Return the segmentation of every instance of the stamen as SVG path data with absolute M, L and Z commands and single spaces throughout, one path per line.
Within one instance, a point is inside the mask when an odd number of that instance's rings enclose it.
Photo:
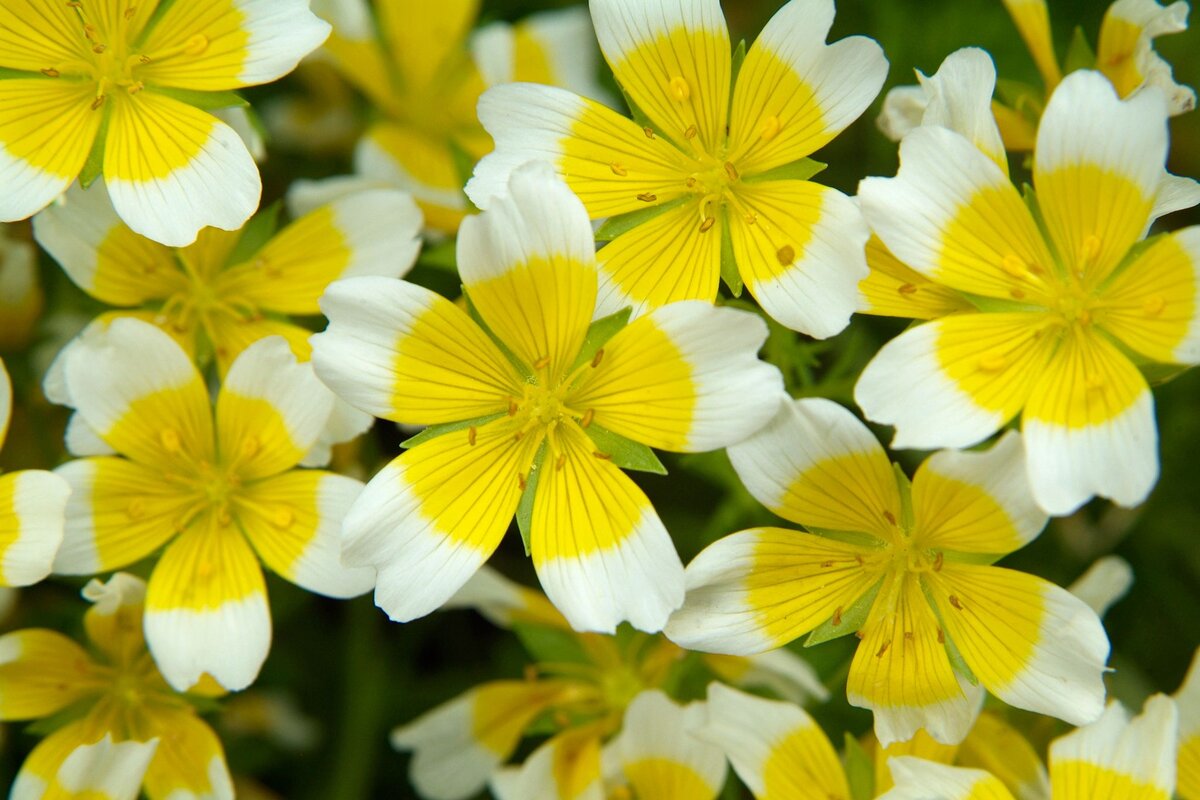
M 899 294 L 904 295 L 910 295 L 914 294 L 918 291 L 918 287 L 916 285 L 909 283 L 905 283 L 898 287 Z
M 888 523 L 894 526 L 897 524 L 897 520 L 894 514 L 889 510 L 882 510 L 882 516 L 886 519 Z
M 756 224 L 757 220 L 757 214 L 754 212 L 749 212 L 744 215 L 744 219 L 747 225 L 752 225 Z
M 533 365 L 535 369 L 543 369 L 550 365 L 550 356 L 544 356 L 535 361 Z
M 716 220 L 714 216 L 706 216 L 701 223 L 699 227 L 699 232 L 706 233 L 714 227 Z
M 649 203 L 654 202 L 658 199 L 655 194 L 647 192 L 637 194 L 636 198 L 640 201 Z
M 1082 244 L 1081 253 L 1081 257 L 1085 263 L 1092 262 L 1098 257 L 1101 247 L 1101 242 L 1099 238 L 1093 234 L 1086 237 Z
M 648 126 L 643 127 L 643 132 L 645 136 L 649 139 L 654 139 L 655 135 L 653 129 Z
M 56 78 L 60 76 L 59 70 L 52 68 L 46 68 L 41 70 L 42 74 L 48 77 L 52 78 Z
M 1142 309 L 1145 315 L 1151 317 L 1156 317 L 1160 315 L 1165 308 L 1166 302 L 1163 297 L 1156 295 L 1147 299 L 1143 304 Z
M 695 138 L 698 132 L 697 127 L 693 124 L 688 127 L 684 132 L 684 138 L 689 140 Z
M 593 451 L 592 455 L 598 459 L 606 461 L 610 461 L 612 458 L 611 454 L 603 453 L 599 451 Z
M 764 141 L 769 141 L 777 136 L 781 129 L 781 122 L 777 116 L 772 115 L 764 118 L 760 131 L 760 138 Z
M 834 561 L 830 560 L 828 561 L 824 561 L 819 565 L 823 568 L 832 568 L 834 564 Z
M 904 631 L 904 640 L 910 642 L 914 641 L 914 633 L 911 631 Z
M 838 606 L 834 612 L 831 620 L 831 624 L 836 627 L 841 624 L 843 612 L 843 606 Z
M 580 421 L 581 427 L 585 429 L 589 427 L 593 421 L 595 414 L 594 409 L 589 408 L 585 412 Z
M 861 629 L 856 631 L 855 632 L 855 637 L 861 640 L 863 639 L 865 635 Z
M 227 507 L 223 505 L 218 512 L 218 517 L 217 515 L 218 523 L 223 527 L 227 527 L 231 525 L 232 521 L 232 517 Z
M 616 175 L 620 177 L 625 177 L 628 173 L 627 169 L 623 165 L 618 162 L 611 162 L 610 167 L 611 171 Z
M 561 471 L 565 465 L 567 456 L 565 452 L 564 452 L 559 454 L 559 455 L 555 462 L 555 471 Z
M 1018 300 L 1026 298 L 1026 293 L 1022 290 L 1018 288 L 1012 288 L 1009 292 L 1011 297 Z
M 184 54 L 194 56 L 202 54 L 209 47 L 209 40 L 204 34 L 195 34 L 185 43 L 183 51 Z
M 103 54 L 107 50 L 107 46 L 102 43 L 97 43 L 92 48 L 92 52 L 99 54 Z
M 295 516 L 291 509 L 284 506 L 276 507 L 272 520 L 276 527 L 283 529 L 290 527 L 294 521 Z
M 940 626 L 937 629 L 937 640 L 939 644 L 945 644 L 945 635 L 943 630 Z
M 135 95 L 143 91 L 145 87 L 143 81 L 137 81 L 129 86 L 127 90 L 130 95 Z
M 1093 392 L 1098 391 L 1103 389 L 1105 385 L 1105 380 L 1103 376 L 1095 373 L 1086 376 L 1085 385 L 1087 390 Z
M 477 436 L 477 430 L 475 426 L 470 426 L 468 429 L 468 442 L 470 446 L 474 446 L 476 444 Z
M 527 481 L 526 476 L 522 473 L 518 473 L 518 483 L 520 490 L 524 491 L 527 487 Z
M 254 436 L 248 436 L 244 441 L 241 448 L 241 454 L 244 459 L 250 459 L 256 456 L 261 451 L 261 445 L 259 439 Z
M 730 181 L 736 181 L 739 179 L 739 175 L 734 165 L 727 160 L 724 164 L 724 170 L 727 176 Z
M 933 565 L 933 569 L 935 572 L 939 572 L 942 570 L 944 563 L 944 551 L 938 551 Z
M 884 642 L 876 654 L 876 658 L 882 658 L 891 645 L 891 640 Z
M 1003 258 L 1000 265 L 1002 270 L 1009 275 L 1015 278 L 1022 279 L 1027 275 L 1028 271 L 1025 262 L 1012 253 Z
M 689 176 L 685 181 L 685 186 L 690 189 L 695 187 L 697 183 L 697 179 L 693 176 Z
M 590 363 L 592 368 L 597 368 L 602 361 L 605 353 L 604 348 L 599 348 L 593 357 Z
M 687 101 L 690 97 L 690 88 L 685 79 L 680 76 L 675 76 L 670 79 L 669 84 L 670 91 L 673 97 L 678 101 L 682 102 Z
M 964 610 L 964 608 L 958 597 L 955 595 L 950 595 L 949 600 L 950 604 L 957 610 Z
M 163 429 L 160 433 L 160 443 L 166 452 L 173 453 L 181 452 L 181 441 L 177 432 L 172 429 Z
M 106 96 L 103 94 L 99 94 L 93 101 L 90 106 L 91 110 L 95 111 L 100 109 L 104 104 L 106 100 Z
M 133 5 L 127 7 L 124 13 L 124 17 L 126 20 L 130 20 L 136 15 L 137 11 L 137 6 Z
M 1008 360 L 1003 353 L 992 353 L 981 357 L 979 361 L 979 369 L 986 372 L 998 372 L 1004 369 L 1008 366 Z
M 777 251 L 777 258 L 781 266 L 789 266 L 793 264 L 795 259 L 795 253 L 794 248 L 790 245 L 785 245 Z
M 856 553 L 855 558 L 857 563 L 860 567 L 865 566 L 865 561 L 862 555 Z
M 515 399 L 511 398 L 510 397 L 507 412 L 508 416 L 512 417 L 516 415 L 518 411 L 518 405 Z
M 146 512 L 144 499 L 140 498 L 134 498 L 129 503 L 125 512 L 129 518 L 135 520 L 143 518 Z

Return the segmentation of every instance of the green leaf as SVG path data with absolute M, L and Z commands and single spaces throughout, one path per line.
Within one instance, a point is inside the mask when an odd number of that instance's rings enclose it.
M 651 448 L 643 444 L 626 438 L 593 423 L 585 429 L 600 453 L 607 455 L 614 465 L 625 469 L 648 472 L 665 476 L 668 472 Z
M 626 326 L 631 315 L 632 307 L 626 307 L 616 312 L 594 321 L 589 325 L 582 348 L 567 373 L 573 373 L 576 369 L 593 360 L 597 352 L 618 332 Z
M 899 523 L 902 531 L 911 531 L 914 525 L 914 516 L 911 481 L 898 463 L 893 462 L 892 466 L 895 479 L 898 487 L 901 504 L 901 516 Z
M 1063 66 L 1063 75 L 1079 70 L 1096 68 L 1096 56 L 1089 43 L 1086 35 L 1082 27 L 1077 26 L 1074 30 L 1066 54 Z
M 690 199 L 687 195 L 668 202 L 608 218 L 600 227 L 595 234 L 596 241 L 607 242 L 653 219 L 666 211 L 676 208 Z
M 802 645 L 806 648 L 854 633 L 865 624 L 871 608 L 883 582 L 881 578 L 848 608 L 843 611 L 836 625 L 832 617 L 810 633 Z
M 68 724 L 83 718 L 88 715 L 95 703 L 94 697 L 87 697 L 74 703 L 55 713 L 37 720 L 33 722 L 24 729 L 26 733 L 39 736 L 46 736 L 53 733 Z
M 827 164 L 806 157 L 757 174 L 743 177 L 745 183 L 752 183 L 783 180 L 799 180 L 804 181 L 810 179 L 826 169 Z
M 521 622 L 512 624 L 512 629 L 531 658 L 534 662 L 555 664 L 566 663 L 590 663 L 587 655 L 580 643 L 578 636 L 569 630 Z
M 228 257 L 225 266 L 242 264 L 251 260 L 276 233 L 280 214 L 283 206 L 282 201 L 276 201 L 255 214 L 242 229 L 240 238 Z
M 734 255 L 729 217 L 729 210 L 727 206 L 722 206 L 722 214 L 720 260 L 720 271 L 721 277 L 735 298 L 741 297 L 744 286 Z
M 872 800 L 875 796 L 875 771 L 874 760 L 851 733 L 844 733 L 844 766 L 852 800 Z
M 232 107 L 248 107 L 248 102 L 241 95 L 233 91 L 210 92 L 155 86 L 153 91 L 197 108 L 208 111 Z
M 431 425 L 415 435 L 401 442 L 400 447 L 410 449 L 419 445 L 446 434 L 464 430 L 474 427 L 481 427 L 506 415 L 504 411 L 473 419 L 449 423 Z
M 490 328 L 479 313 L 471 300 L 465 286 L 461 288 L 469 316 L 476 322 L 489 338 L 500 350 L 523 378 L 528 382 L 533 382 L 535 376 L 529 366 L 514 354 L 508 347 Z
M 516 515 L 519 531 L 524 545 L 526 557 L 531 553 L 530 536 L 532 524 L 532 517 L 536 490 L 540 477 L 540 472 L 546 457 L 547 447 L 547 442 L 543 440 L 532 462 L 529 473 L 526 478 L 526 484 L 520 499 Z
M 107 136 L 111 115 L 111 103 L 106 103 L 102 111 L 103 116 L 95 138 L 80 174 L 79 179 L 81 188 L 87 189 L 102 175 Z

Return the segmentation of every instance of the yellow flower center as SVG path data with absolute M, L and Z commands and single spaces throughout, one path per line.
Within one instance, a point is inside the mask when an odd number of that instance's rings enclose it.
M 263 314 L 256 305 L 222 284 L 220 267 L 194 262 L 185 251 L 176 251 L 176 260 L 186 277 L 186 281 L 180 281 L 178 290 L 168 296 L 155 319 L 156 324 L 168 327 L 178 335 L 193 338 L 198 330 L 202 330 L 215 348 L 217 356 L 223 358 L 228 354 L 220 342 L 222 337 L 217 336 L 216 327 L 222 319 L 245 322 L 261 319 Z

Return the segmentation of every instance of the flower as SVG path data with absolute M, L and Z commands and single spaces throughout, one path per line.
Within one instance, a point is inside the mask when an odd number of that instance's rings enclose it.
M 0 220 L 9 221 L 31 216 L 63 193 L 81 173 L 84 183 L 103 173 L 117 213 L 134 231 L 170 246 L 185 246 L 207 225 L 235 231 L 256 210 L 262 188 L 257 168 L 236 132 L 203 109 L 240 103 L 230 90 L 270 82 L 287 73 L 328 35 L 329 26 L 309 13 L 307 0 L 221 0 L 199 6 L 193 3 L 136 3 L 131 0 L 10 0 L 0 10 L 0 67 L 20 73 L 0 81 L 0 181 L 6 188 L 0 204 Z
M 1020 413 L 1031 486 L 1038 504 L 1052 514 L 1066 514 L 1097 494 L 1127 506 L 1143 501 L 1159 476 L 1152 392 L 1137 367 L 1148 362 L 1188 365 L 1200 362 L 1200 305 L 1194 301 L 1200 268 L 1200 226 L 1141 242 L 1151 221 L 1162 212 L 1167 140 L 1165 102 L 1160 92 L 1150 89 L 1121 102 L 1102 75 L 1083 71 L 1067 76 L 1053 95 L 1039 127 L 1033 179 L 1036 192 L 1025 202 L 999 165 L 960 134 L 933 124 L 915 129 L 901 143 L 901 167 L 896 179 L 868 178 L 860 185 L 860 203 L 875 233 L 904 265 L 968 300 L 972 308 L 914 327 L 884 346 L 863 371 L 854 394 L 868 419 L 896 426 L 895 447 L 959 447 L 979 443 Z
M 227 689 L 243 689 L 254 680 L 270 647 L 271 623 L 259 558 L 280 576 L 311 591 L 335 597 L 352 597 L 371 588 L 370 571 L 340 565 L 336 527 L 362 486 L 358 481 L 323 471 L 293 469 L 317 439 L 331 413 L 333 400 L 305 364 L 298 364 L 281 337 L 268 337 L 247 348 L 229 370 L 216 400 L 215 417 L 203 379 L 181 348 L 157 327 L 135 319 L 119 319 L 75 343 L 66 355 L 65 378 L 79 415 L 101 440 L 120 455 L 77 459 L 56 470 L 71 486 L 64 540 L 53 567 L 57 574 L 92 574 L 134 563 L 167 545 L 149 580 L 145 621 L 146 640 L 165 678 L 176 689 L 187 690 L 206 673 Z
M 861 36 L 824 44 L 835 14 L 832 0 L 792 0 L 774 16 L 746 55 L 731 93 L 732 60 L 729 35 L 717 0 L 593 0 L 590 5 L 600 47 L 630 101 L 646 118 L 638 123 L 567 91 L 526 83 L 491 88 L 480 100 L 479 117 L 496 142 L 496 151 L 482 160 L 467 187 L 468 196 L 483 209 L 501 192 L 510 170 L 530 159 L 550 159 L 594 219 L 625 215 L 618 234 L 598 255 L 601 278 L 600 307 L 609 313 L 630 304 L 637 314 L 680 299 L 715 299 L 721 275 L 737 294 L 743 282 L 768 314 L 789 327 L 823 339 L 845 328 L 854 307 L 854 286 L 866 273 L 862 252 L 866 236 L 857 208 L 841 193 L 807 180 L 818 168 L 805 158 L 833 139 L 866 109 L 883 83 L 888 65 L 877 43 Z
M 1111 704 L 1100 719 L 1052 742 L 1049 753 L 1050 799 L 1055 800 L 1093 800 L 1099 796 L 1114 800 L 1169 800 L 1175 787 L 1175 766 L 1174 761 L 1177 715 L 1175 704 L 1164 695 L 1156 695 L 1147 701 L 1142 714 L 1131 720 L 1119 703 Z M 985 771 L 945 766 L 909 757 L 895 757 L 889 763 L 896 787 L 880 796 L 880 800 L 911 800 L 934 797 L 944 800 L 963 800 L 986 797 L 996 800 L 1013 800 L 1014 796 L 996 777 Z
M 133 232 L 115 213 L 100 182 L 86 192 L 73 187 L 62 201 L 34 218 L 35 238 L 63 267 L 70 278 L 88 294 L 105 303 L 125 309 L 100 316 L 104 323 L 131 316 L 158 325 L 202 366 L 214 358 L 222 377 L 245 347 L 269 335 L 283 336 L 299 359 L 309 358 L 308 330 L 289 321 L 286 316 L 319 314 L 318 299 L 330 281 L 354 275 L 403 275 L 412 267 L 420 246 L 421 215 L 409 195 L 393 190 L 374 190 L 351 194 L 302 216 L 264 242 L 273 229 L 255 225 L 231 233 L 206 227 L 191 246 L 176 249 L 150 241 Z
M 496 202 L 490 211 L 464 221 L 458 240 L 458 266 L 475 319 L 449 301 L 421 287 L 386 278 L 361 278 L 333 283 L 320 304 L 331 325 L 312 339 L 316 373 L 342 398 L 366 412 L 406 424 L 438 426 L 372 478 L 343 525 L 343 560 L 378 571 L 375 602 L 397 621 L 427 615 L 451 597 L 496 549 L 515 512 L 528 536 L 528 548 L 546 594 L 577 630 L 612 631 L 622 619 L 647 632 L 658 630 L 683 599 L 682 568 L 667 532 L 643 492 L 620 470 L 621 465 L 661 470 L 649 447 L 686 452 L 710 450 L 738 441 L 769 419 L 782 396 L 780 373 L 754 356 L 766 337 L 766 325 L 752 314 L 698 302 L 670 305 L 617 331 L 622 318 L 597 321 L 593 234 L 580 201 L 541 163 L 513 172 L 510 198 Z
M 38 582 L 49 575 L 55 555 L 63 538 L 64 513 L 70 489 L 63 480 L 54 474 L 40 470 L 24 470 L 0 476 L 0 587 L 27 586 Z M 4 444 L 12 411 L 12 385 L 4 363 L 0 359 L 0 448 Z
M 1179 716 L 1177 772 L 1177 783 L 1176 790 L 1181 800 L 1200 800 L 1200 650 L 1197 650 L 1183 682 L 1174 696 Z
M 0 720 L 42 719 L 72 708 L 71 719 L 44 739 L 27 758 L 13 786 L 13 797 L 86 796 L 135 800 L 141 787 L 151 800 L 186 797 L 231 800 L 234 795 L 220 739 L 199 716 L 192 702 L 202 697 L 182 694 L 168 686 L 146 650 L 141 628 L 147 586 L 140 578 L 117 572 L 107 583 L 91 580 L 82 593 L 93 604 L 83 618 L 90 649 L 86 649 L 59 632 L 43 629 L 18 630 L 0 637 Z M 53 792 L 56 781 L 62 794 Z
M 848 411 L 827 400 L 807 399 L 788 405 L 769 426 L 729 451 L 735 470 L 752 494 L 774 513 L 806 527 L 808 531 L 762 528 L 739 532 L 710 545 L 687 567 L 687 599 L 665 629 L 669 639 L 691 649 L 740 654 L 766 651 L 812 631 L 809 644 L 854 632 L 860 639 L 847 681 L 850 703 L 874 711 L 876 735 L 883 745 L 910 739 L 920 727 L 941 743 L 957 743 L 968 733 L 983 688 L 1011 705 L 1083 724 L 1093 720 L 1103 711 L 1103 672 L 1110 645 L 1096 614 L 1078 598 L 1043 579 L 989 564 L 1036 538 L 1047 518 L 1034 504 L 1025 475 L 1021 438 L 1013 432 L 985 453 L 941 451 L 919 468 L 912 484 L 891 466 L 874 436 Z
M 349 82 L 364 94 L 381 117 L 359 141 L 354 154 L 356 172 L 367 182 L 396 186 L 414 194 L 432 230 L 453 235 L 469 209 L 462 188 L 471 166 L 491 148 L 491 142 L 476 118 L 476 101 L 489 84 L 514 80 L 532 80 L 569 86 L 592 97 L 605 96 L 595 80 L 595 47 L 586 13 L 580 8 L 537 14 L 518 24 L 493 23 L 470 35 L 481 4 L 476 0 L 447 0 L 431 3 L 415 0 L 388 0 L 375 4 L 374 17 L 365 0 L 322 0 L 316 4 L 317 12 L 332 23 L 334 31 L 322 52 Z
M 521 767 L 500 771 L 490 783 L 497 800 L 557 800 L 568 797 L 606 797 L 616 800 L 651 797 L 655 800 L 714 800 L 723 787 L 727 768 L 721 752 L 694 736 L 706 720 L 705 703 L 676 704 L 660 691 L 650 690 L 641 693 L 631 702 L 620 734 L 601 752 L 597 745 L 574 754 L 554 740 L 537 749 Z M 565 762 L 563 756 L 576 756 Z

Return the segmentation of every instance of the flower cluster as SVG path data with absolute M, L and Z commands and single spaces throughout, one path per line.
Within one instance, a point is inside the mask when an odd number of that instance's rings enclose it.
M 1171 228 L 1162 218 L 1200 205 L 1200 183 L 1169 172 L 1170 120 L 1196 105 L 1152 40 L 1186 30 L 1186 2 L 1118 0 L 1104 14 L 1094 52 L 1082 27 L 1060 60 L 1045 0 L 1004 0 L 1042 85 L 1000 79 L 987 51 L 965 47 L 884 98 L 877 126 L 899 146 L 896 175 L 816 178 L 884 88 L 890 63 L 873 37 L 829 40 L 834 0 L 787 0 L 750 43 L 735 43 L 718 0 L 598 0 L 509 22 L 489 20 L 478 0 L 5 0 L 0 10 L 0 222 L 0 300 L 0 439 L 19 468 L 0 477 L 0 623 L 24 586 L 16 629 L 0 635 L 0 721 L 37 721 L 15 740 L 13 799 L 222 800 L 271 796 L 266 752 L 319 747 L 323 735 L 292 697 L 313 672 L 325 702 L 330 653 L 346 651 L 338 756 L 315 796 L 364 797 L 385 719 L 419 797 L 438 800 L 717 800 L 1091 799 L 1200 800 L 1200 655 L 1172 698 L 1104 615 L 1132 586 L 1131 566 L 1110 551 L 1158 484 L 1182 480 L 1161 453 L 1154 389 L 1200 364 L 1200 226 Z M 476 644 L 454 608 L 481 613 L 502 662 L 463 658 Z M 263 95 L 261 119 L 241 93 L 296 71 L 300 79 Z M 383 703 L 391 672 L 402 676 L 403 710 Z M 1172 560 L 1145 544 L 1137 567 Z M 904 331 L 869 322 L 870 316 L 913 320 Z M 889 452 L 866 421 L 894 429 Z

